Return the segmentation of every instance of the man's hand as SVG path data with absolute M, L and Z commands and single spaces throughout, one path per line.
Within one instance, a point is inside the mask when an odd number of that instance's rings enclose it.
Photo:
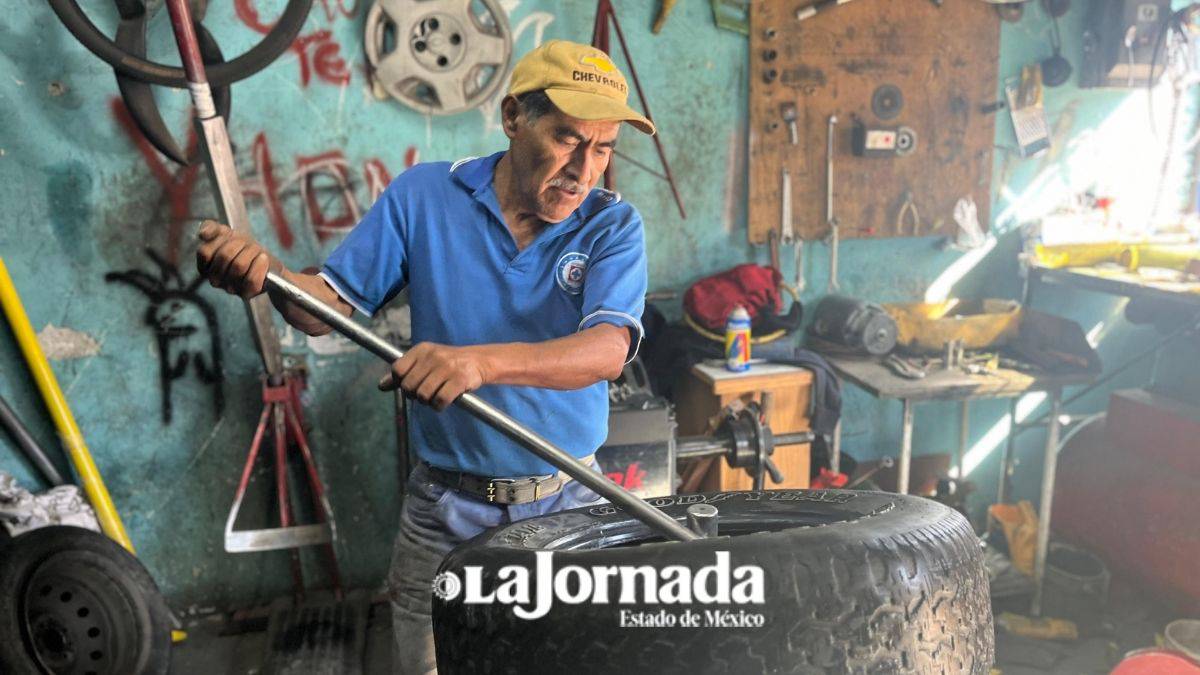
M 487 372 L 486 359 L 480 349 L 469 347 L 455 347 L 425 342 L 417 344 L 400 359 L 392 363 L 391 372 L 379 382 L 379 388 L 385 391 L 394 390 L 399 386 L 408 394 L 440 411 L 448 407 L 462 394 L 475 390 L 487 383 Z
M 281 264 L 250 236 L 235 232 L 230 228 L 211 220 L 207 220 L 202 223 L 198 236 L 201 242 L 196 253 L 197 267 L 201 276 L 207 279 L 212 286 L 248 300 L 262 293 L 268 271 L 281 271 Z

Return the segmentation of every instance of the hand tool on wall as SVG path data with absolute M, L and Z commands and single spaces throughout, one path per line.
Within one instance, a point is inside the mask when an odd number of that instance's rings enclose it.
M 44 449 L 40 446 L 15 412 L 4 398 L 0 395 L 0 426 L 3 426 L 14 442 L 30 462 L 36 466 L 48 483 L 52 486 L 64 485 L 66 481 L 47 455 Z
M 613 483 L 543 437 L 521 424 L 474 393 L 465 393 L 453 403 L 499 432 L 510 438 L 543 460 L 558 468 L 647 525 L 674 540 L 687 541 L 696 539 L 697 535 L 672 518 Z M 405 356 L 403 351 L 274 273 L 269 273 L 266 282 L 267 288 L 283 296 L 349 339 L 390 364 Z
M 835 292 L 839 291 L 838 277 L 839 235 L 839 224 L 834 212 L 834 159 L 836 127 L 838 123 L 838 115 L 830 115 L 828 122 L 827 151 L 826 218 L 829 229 L 830 262 L 829 269 L 829 292 Z
M 654 122 L 646 97 L 642 89 L 632 57 L 625 40 L 616 14 L 610 0 L 598 0 L 591 45 L 611 55 L 610 24 L 615 31 L 628 68 L 630 77 L 646 118 Z M 679 191 L 675 182 L 660 138 L 661 126 L 656 134 L 651 136 L 665 176 L 682 219 L 686 219 L 686 214 Z M 608 189 L 616 190 L 615 169 L 611 161 L 605 173 L 605 184 Z
M 793 220 L 793 211 L 790 173 L 785 165 L 781 171 L 781 210 L 780 243 L 785 246 L 794 246 L 795 286 L 797 293 L 804 291 L 806 284 L 802 258 L 803 240 L 795 235 Z M 778 270 L 778 253 L 776 249 L 773 253 L 773 264 Z
M 793 219 L 793 212 L 790 175 L 787 168 L 785 158 L 782 173 L 782 182 L 781 243 L 785 246 L 789 245 L 794 247 L 795 288 L 798 293 L 803 292 L 806 286 L 806 282 L 803 265 L 803 240 L 795 234 Z M 780 112 L 781 116 L 788 127 L 790 144 L 794 146 L 798 144 L 797 116 L 797 109 L 795 103 L 787 102 L 780 105 Z
M 894 224 L 894 230 L 897 237 L 903 233 L 906 217 L 910 217 L 912 225 L 911 232 L 913 236 L 919 236 L 919 232 L 921 223 L 919 212 L 914 201 L 914 196 L 911 190 L 905 190 L 903 197 L 903 202 L 897 214 Z
M 84 490 L 94 510 L 105 534 L 132 553 L 134 548 L 58 382 L 43 352 L 2 258 L 0 258 L 0 303 L 37 386 L 54 422 Z

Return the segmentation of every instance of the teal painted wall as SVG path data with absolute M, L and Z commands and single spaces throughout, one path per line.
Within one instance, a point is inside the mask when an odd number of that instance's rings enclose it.
M 288 589 L 285 554 L 227 555 L 222 550 L 222 527 L 260 406 L 258 371 L 239 304 L 204 286 L 194 295 L 214 308 L 224 363 L 223 408 L 218 413 L 211 385 L 201 381 L 193 363 L 171 387 L 173 421 L 163 422 L 158 347 L 144 317 L 151 304 L 140 290 L 104 279 L 109 272 L 156 271 L 143 249 L 176 253 L 183 284 L 194 279 L 187 226 L 173 226 L 182 243 L 173 247 L 170 222 L 213 213 L 203 178 L 193 184 L 168 164 L 161 175 L 114 115 L 115 84 L 110 70 L 71 39 L 40 0 L 17 0 L 0 30 L 0 245 L 36 330 L 59 327 L 76 333 L 47 335 L 53 365 L 143 560 L 177 607 L 241 605 Z M 368 205 L 381 170 L 395 176 L 410 159 L 447 160 L 504 148 L 493 105 L 455 117 L 428 117 L 371 95 L 363 72 L 362 37 L 366 0 L 318 0 L 302 35 L 314 36 L 302 55 L 291 51 L 264 72 L 235 86 L 230 130 L 243 180 L 262 187 L 268 168 L 278 188 L 274 199 L 252 194 L 248 200 L 256 234 L 295 268 L 320 263 L 339 237 L 318 238 L 318 226 L 348 220 Z M 714 28 L 707 2 L 679 2 L 660 37 L 647 31 L 657 3 L 619 2 L 621 19 L 690 217 L 681 221 L 664 183 L 628 163 L 619 163 L 619 189 L 646 217 L 652 289 L 681 289 L 700 276 L 767 255 L 745 244 L 745 128 L 748 49 L 743 37 Z M 1052 160 L 1017 161 L 997 152 L 996 245 L 973 266 L 932 239 L 846 242 L 842 250 L 842 291 L 880 301 L 920 300 L 948 269 L 971 267 L 952 288 L 962 295 L 1018 296 L 1016 229 L 1110 169 L 1139 174 L 1158 167 L 1154 157 L 1140 153 L 1117 162 L 1094 149 L 1125 129 L 1102 130 L 1105 118 L 1132 97 L 1119 92 L 1084 92 L 1068 86 L 1047 93 L 1048 110 L 1064 151 Z M 310 372 L 305 399 L 311 437 L 339 524 L 338 553 L 350 585 L 371 586 L 381 581 L 398 512 L 396 451 L 391 399 L 373 388 L 384 367 L 335 338 L 307 340 L 289 331 L 285 349 Z M 593 3 L 543 0 L 504 0 L 520 54 L 549 38 L 589 39 Z M 845 448 L 864 459 L 891 453 L 899 442 L 899 406 L 852 392 L 846 398 Z M 49 446 L 56 439 L 8 331 L 0 331 L 0 390 Z M 1021 25 L 1003 27 L 1000 72 L 1012 76 L 1023 62 L 1044 56 L 1048 24 L 1034 8 Z M 957 406 L 931 404 L 917 408 L 917 452 L 948 452 L 957 438 Z M 240 53 L 258 38 L 228 3 L 211 3 L 206 21 L 227 54 Z M 1068 314 L 1088 328 L 1112 313 L 1112 300 L 1047 292 L 1038 306 Z M 209 330 L 196 301 L 158 311 L 199 331 L 172 344 L 172 351 L 209 354 Z M 1109 319 L 1099 348 L 1109 363 L 1153 334 Z M 177 90 L 159 93 L 166 120 L 182 135 L 186 127 L 186 96 Z M 811 245 L 807 302 L 820 296 L 826 276 L 822 246 Z M 329 173 L 305 181 L 304 171 L 322 160 L 345 172 L 354 204 L 346 202 Z M 973 442 L 1001 420 L 1006 407 L 999 403 L 975 406 Z M 4 441 L 0 467 L 35 487 L 38 479 Z M 171 59 L 166 16 L 151 22 L 151 56 Z M 653 166 L 653 144 L 627 131 L 621 150 Z M 1068 57 L 1078 64 L 1078 10 L 1063 23 Z M 374 322 L 375 329 L 403 332 L 405 317 L 399 309 Z M 971 475 L 993 485 L 994 454 Z M 268 21 L 281 1 L 249 0 Z M 1194 397 L 1196 379 L 1176 374 L 1176 389 Z M 1037 431 L 1022 438 L 1021 457 L 1038 451 Z M 996 143 L 1012 145 L 1010 125 L 1000 118 Z M 250 515 L 267 511 L 266 495 L 244 507 Z M 1079 409 L 1100 409 L 1104 395 L 1080 400 Z M 116 18 L 90 9 L 110 35 Z M 284 249 L 278 224 L 284 222 L 294 241 Z M 335 57 L 318 65 L 317 49 Z M 1139 384 L 1136 372 L 1117 384 Z M 1176 357 L 1194 363 L 1194 350 Z

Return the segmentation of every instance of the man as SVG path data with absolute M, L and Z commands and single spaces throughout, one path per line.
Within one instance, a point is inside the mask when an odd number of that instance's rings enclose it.
M 443 556 L 457 544 L 495 525 L 595 502 L 597 495 L 450 403 L 471 390 L 588 464 L 607 434 L 607 384 L 637 352 L 647 280 L 641 217 L 619 194 L 595 188 L 610 160 L 622 121 L 652 135 L 654 125 L 628 107 L 626 80 L 601 50 L 564 41 L 551 41 L 530 53 L 514 67 L 509 94 L 501 104 L 503 128 L 510 141 L 509 149 L 486 158 L 417 165 L 397 178 L 315 275 L 289 271 L 251 239 L 211 222 L 201 228 L 197 264 L 212 285 L 247 298 L 261 293 L 269 268 L 350 316 L 355 310 L 371 316 L 405 287 L 409 290 L 414 345 L 379 384 L 385 391 L 399 387 L 426 406 L 416 406 L 411 417 L 411 443 L 420 462 L 408 485 L 389 578 L 399 667 L 405 674 L 435 671 L 430 619 L 432 578 Z M 290 324 L 313 336 L 332 329 L 279 296 L 271 301 Z

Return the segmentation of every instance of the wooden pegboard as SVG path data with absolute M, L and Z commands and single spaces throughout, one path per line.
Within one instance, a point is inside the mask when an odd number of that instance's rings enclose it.
M 973 195 L 982 227 L 988 228 L 995 113 L 983 114 L 980 108 L 996 99 L 1000 23 L 990 4 L 976 0 L 945 0 L 940 9 L 930 0 L 857 0 L 832 7 L 807 20 L 796 20 L 797 10 L 811 4 L 808 0 L 753 0 L 751 10 L 749 239 L 754 244 L 766 243 L 769 231 L 780 231 L 782 170 L 785 162 L 790 173 L 794 232 L 804 239 L 820 239 L 828 234 L 825 215 L 827 121 L 831 113 L 838 116 L 834 161 L 834 204 L 842 238 L 912 236 L 909 219 L 902 234 L 896 235 L 893 224 L 909 189 L 922 219 L 921 235 L 954 233 L 953 206 L 965 194 Z M 918 134 L 917 148 L 908 156 L 883 159 L 859 158 L 852 154 L 852 128 L 855 117 L 871 125 L 911 127 Z M 897 85 L 903 93 L 904 107 L 896 118 L 883 123 L 872 113 L 871 96 L 883 84 Z M 781 116 L 781 105 L 789 101 L 796 104 L 798 143 L 792 146 L 788 126 Z

